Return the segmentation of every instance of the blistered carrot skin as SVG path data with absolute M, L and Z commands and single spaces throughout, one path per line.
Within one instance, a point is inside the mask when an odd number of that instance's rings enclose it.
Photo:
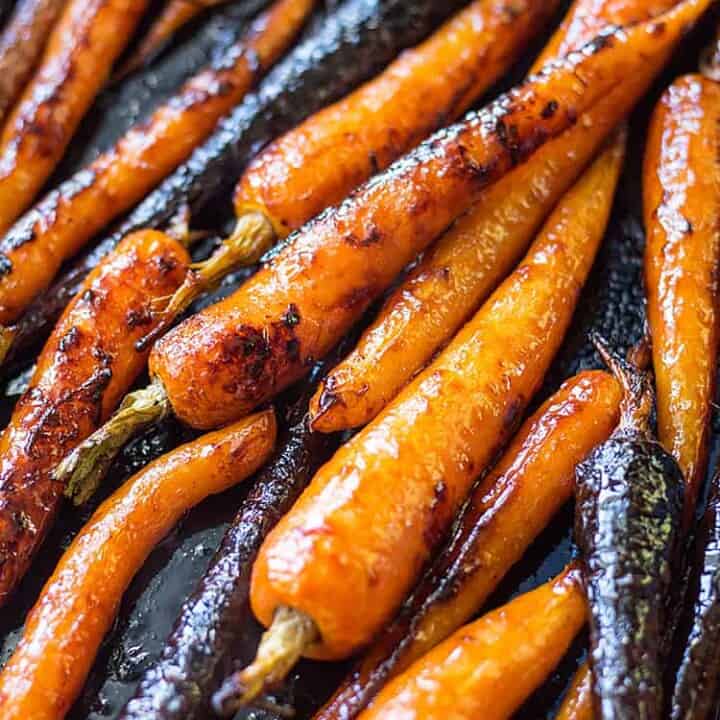
M 588 663 L 584 663 L 577 672 L 556 717 L 556 720 L 593 720 L 594 717 L 592 691 L 592 677 Z
M 0 36 L 0 124 L 4 121 L 5 117 L 31 74 L 44 48 L 48 37 L 64 5 L 66 0 L 21 0 L 17 5 L 7 25 Z
M 548 676 L 564 656 L 573 640 L 586 622 L 587 611 L 580 571 L 572 566 L 556 579 L 492 612 L 464 627 L 413 665 L 384 689 L 369 708 L 360 716 L 361 720 L 389 720 L 396 717 L 405 720 L 444 720 L 449 717 L 459 720 L 507 720 Z
M 209 495 L 221 492 L 253 474 L 270 456 L 275 442 L 276 424 L 273 410 L 267 410 L 190 443 L 157 460 L 128 481 L 96 511 L 61 559 L 30 614 L 20 643 L 0 675 L 0 716 L 5 720 L 62 720 L 79 694 L 104 636 L 112 626 L 125 590 L 154 547 L 176 524 L 186 512 Z
M 219 62 L 190 79 L 175 95 L 157 109 L 148 121 L 131 128 L 114 146 L 51 193 L 17 223 L 0 243 L 4 271 L 0 278 L 0 323 L 13 322 L 40 291 L 47 287 L 64 261 L 76 254 L 92 237 L 112 220 L 137 202 L 163 178 L 189 156 L 193 149 L 211 133 L 219 118 L 234 106 L 251 87 L 261 72 L 268 68 L 289 45 L 312 10 L 316 0 L 279 0 L 252 25 L 248 33 L 226 53 Z M 2 210 L 3 185 L 0 178 L 0 214 Z
M 645 263 L 648 319 L 652 338 L 653 363 L 657 387 L 658 436 L 678 462 L 686 478 L 685 514 L 687 523 L 692 521 L 698 489 L 706 469 L 710 418 L 714 394 L 718 344 L 718 274 L 720 270 L 720 84 L 699 75 L 688 75 L 675 81 L 661 98 L 650 124 L 645 161 L 643 186 L 647 240 Z
M 158 55 L 180 29 L 209 8 L 222 4 L 228 0 L 169 0 L 131 57 L 123 66 L 115 78 L 121 78 L 139 69 Z
M 222 424 L 250 410 L 307 372 L 309 359 L 323 356 L 410 260 L 478 198 L 481 192 L 546 142 L 563 131 L 610 90 L 672 49 L 681 31 L 706 8 L 710 0 L 688 0 L 663 17 L 663 33 L 649 32 L 656 24 L 611 33 L 491 104 L 488 108 L 439 133 L 358 190 L 343 203 L 307 224 L 247 283 L 230 297 L 185 321 L 157 343 L 150 357 L 151 373 L 162 383 L 176 416 L 193 427 L 204 428 Z
M 37 70 L 7 121 L 0 138 L 0 232 L 4 233 L 18 216 L 28 207 L 61 158 L 79 123 L 107 79 L 112 65 L 127 44 L 148 4 L 148 0 L 69 0 L 50 38 Z M 0 322 L 8 321 L 0 312 Z
M 321 640 L 311 648 L 311 655 L 328 659 L 345 657 L 369 642 L 395 612 L 477 478 L 511 434 L 561 342 L 600 241 L 613 196 L 607 176 L 618 177 L 623 153 L 611 152 L 596 163 L 579 191 L 569 194 L 516 272 L 504 283 L 433 364 L 412 383 L 377 419 L 340 449 L 320 471 L 293 509 L 266 540 L 254 568 L 251 592 L 252 607 L 259 620 L 269 625 L 278 606 L 295 608 L 315 621 Z
M 398 674 L 469 620 L 483 604 L 507 572 L 523 555 L 529 545 L 573 493 L 575 467 L 595 446 L 608 438 L 617 421 L 621 391 L 615 380 L 604 372 L 586 372 L 569 381 L 525 423 L 500 461 L 473 494 L 449 542 L 392 622 L 383 631 L 330 700 L 315 716 L 315 720 L 349 720 L 362 711 L 388 680 Z
M 53 480 L 52 470 L 59 461 L 107 418 L 145 365 L 147 354 L 138 352 L 133 345 L 153 324 L 151 309 L 153 300 L 171 294 L 181 281 L 190 261 L 187 252 L 178 241 L 154 230 L 129 236 L 88 278 L 81 291 L 68 307 L 40 356 L 30 387 L 17 404 L 11 420 L 0 439 L 0 605 L 4 602 L 22 576 L 54 517 L 63 491 L 63 485 Z
M 455 333 L 507 273 L 523 252 L 544 219 L 597 151 L 604 137 L 621 120 L 647 88 L 653 76 L 651 67 L 636 74 L 578 121 L 577 126 L 540 149 L 536 155 L 483 194 L 476 206 L 440 239 L 409 277 L 393 292 L 352 353 L 328 376 L 311 403 L 311 417 L 315 430 L 331 432 L 362 426 L 371 420 Z M 676 4 L 673 0 L 663 0 L 651 8 L 639 0 L 620 3 L 579 0 L 536 63 L 536 68 L 556 55 L 563 55 L 587 41 L 609 24 L 648 19 Z M 656 69 L 665 61 L 660 57 Z
M 339 202 L 351 191 L 438 128 L 456 119 L 499 77 L 552 16 L 558 3 L 539 0 L 476 0 L 415 49 L 407 51 L 380 76 L 346 98 L 318 113 L 268 147 L 249 167 L 236 189 L 235 206 L 238 217 L 250 210 L 262 210 L 284 234 L 301 226 L 324 209 Z

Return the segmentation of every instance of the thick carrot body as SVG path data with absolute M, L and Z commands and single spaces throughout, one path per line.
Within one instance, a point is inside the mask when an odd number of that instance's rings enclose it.
M 110 414 L 145 365 L 147 354 L 135 350 L 135 344 L 153 324 L 151 310 L 152 300 L 171 294 L 181 282 L 191 259 L 181 244 L 167 236 L 153 230 L 130 235 L 88 278 L 81 291 L 68 307 L 40 356 L 29 389 L 19 401 L 8 426 L 0 439 L 0 605 L 5 600 L 23 574 L 52 521 L 64 488 L 52 479 L 52 470 L 62 458 L 100 425 Z
M 434 130 L 456 119 L 502 74 L 519 54 L 533 35 L 541 30 L 558 5 L 556 0 L 475 0 L 417 48 L 407 51 L 382 74 L 346 98 L 316 114 L 269 146 L 248 168 L 236 189 L 235 206 L 238 217 L 250 210 L 261 210 L 283 234 L 298 228 L 327 207 L 341 201 L 348 193 L 414 146 Z
M 253 84 L 259 73 L 272 64 L 297 34 L 315 4 L 315 0 L 277 0 L 273 7 L 254 24 L 246 37 L 233 46 L 220 63 L 201 72 L 186 83 L 177 94 L 158 108 L 148 121 L 132 128 L 109 150 L 49 195 L 21 219 L 8 240 L 0 245 L 5 269 L 0 278 L 0 323 L 13 322 L 40 291 L 47 287 L 64 261 L 76 254 L 93 236 L 113 219 L 132 206 L 190 155 L 191 151 L 212 132 L 219 118 L 235 105 Z M 0 214 L 2 210 L 3 185 L 0 179 Z
M 520 256 L 547 215 L 597 151 L 604 137 L 629 111 L 648 86 L 654 74 L 649 67 L 612 92 L 598 106 L 579 119 L 578 125 L 539 150 L 533 158 L 488 190 L 473 209 L 443 236 L 404 282 L 393 292 L 352 353 L 329 374 L 311 403 L 311 417 L 314 429 L 327 432 L 361 426 L 370 421 L 455 333 L 507 273 Z M 640 0 L 620 3 L 578 0 L 535 66 L 580 46 L 608 24 L 648 18 L 675 5 L 675 0 L 657 2 L 653 12 Z M 665 59 L 658 59 L 657 70 Z
M 400 394 L 377 419 L 340 449 L 320 471 L 295 506 L 267 539 L 254 566 L 251 591 L 252 610 L 263 623 L 270 624 L 276 608 L 286 605 L 314 619 L 322 639 L 311 651 L 320 658 L 343 658 L 369 642 L 398 608 L 434 547 L 442 537 L 479 473 L 488 465 L 511 434 L 561 342 L 600 241 L 613 198 L 609 177 L 618 177 L 623 153 L 616 151 L 605 154 L 557 210 L 523 262 L 431 366 Z
M 663 32 L 650 32 L 657 24 L 645 24 L 610 34 L 491 104 L 488 108 L 439 133 L 358 190 L 343 203 L 307 224 L 249 281 L 229 298 L 186 320 L 156 344 L 150 358 L 151 373 L 163 384 L 174 412 L 182 420 L 198 428 L 214 427 L 242 415 L 306 373 L 310 359 L 323 356 L 410 260 L 478 198 L 482 191 L 555 135 L 568 128 L 577 117 L 618 84 L 667 55 L 683 29 L 704 11 L 711 0 L 688 0 L 662 18 Z
M 359 717 L 363 720 L 478 720 L 507 720 L 555 668 L 586 621 L 586 603 L 579 570 L 572 567 L 556 579 L 492 612 L 463 628 L 420 660 L 386 687 L 366 712 Z
M 64 717 L 81 690 L 104 636 L 112 626 L 125 590 L 153 548 L 175 525 L 186 512 L 209 495 L 221 492 L 253 474 L 269 457 L 274 445 L 276 426 L 273 410 L 267 410 L 194 441 L 157 460 L 127 482 L 97 510 L 64 554 L 28 618 L 21 641 L 0 675 L 0 719 L 5 720 L 59 720 Z
M 21 0 L 17 5 L 10 20 L 0 36 L 0 123 L 1 123 L 30 76 L 44 48 L 48 37 L 66 0 Z
M 644 169 L 644 197 L 647 238 L 645 261 L 648 318 L 652 338 L 653 362 L 657 387 L 658 432 L 660 440 L 678 462 L 686 478 L 685 512 L 687 521 L 693 517 L 698 488 L 704 477 L 707 460 L 709 425 L 714 393 L 718 345 L 718 274 L 720 270 L 720 85 L 698 74 L 677 79 L 664 94 L 657 107 L 650 126 Z
M 555 720 L 593 720 L 594 716 L 592 688 L 592 675 L 588 664 L 584 663 L 579 669 L 576 674 L 559 711 Z
M 26 209 L 58 163 L 82 118 L 106 80 L 113 64 L 128 42 L 147 6 L 149 0 L 70 0 L 52 34 L 36 73 L 24 91 L 0 136 L 0 232 L 4 233 L 18 216 Z
M 575 468 L 597 445 L 607 439 L 617 423 L 621 393 L 619 385 L 608 373 L 586 372 L 570 380 L 525 423 L 500 461 L 475 491 L 450 541 L 391 623 L 387 626 L 323 709 L 317 713 L 314 720 L 349 720 L 365 707 L 386 683 L 472 618 L 512 566 L 521 559 L 527 548 L 572 494 Z

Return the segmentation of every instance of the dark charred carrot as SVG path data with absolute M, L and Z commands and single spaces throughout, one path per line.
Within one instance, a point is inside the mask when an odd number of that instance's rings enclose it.
M 575 538 L 582 552 L 590 612 L 590 661 L 593 679 L 594 713 L 603 720 L 624 719 L 652 720 L 664 717 L 663 673 L 666 660 L 667 629 L 671 620 L 667 607 L 682 540 L 681 523 L 683 492 L 682 474 L 676 462 L 652 436 L 649 426 L 653 403 L 653 391 L 648 376 L 628 364 L 611 357 L 602 344 L 598 349 L 623 386 L 625 395 L 621 408 L 620 424 L 609 440 L 597 448 L 577 469 Z
M 657 107 L 650 125 L 645 161 L 643 186 L 647 240 L 645 263 L 648 320 L 652 339 L 653 363 L 657 388 L 658 438 L 677 460 L 685 476 L 685 524 L 692 523 L 698 490 L 706 471 L 710 419 L 714 395 L 719 333 L 718 300 L 718 276 L 720 272 L 720 84 L 699 75 L 688 75 L 675 81 L 664 94 Z
M 526 549 L 573 493 L 575 467 L 600 443 L 607 439 L 617 423 L 621 391 L 615 380 L 604 372 L 586 372 L 570 380 L 525 423 L 500 461 L 474 492 L 448 543 L 391 623 L 384 629 L 329 701 L 315 716 L 315 720 L 350 720 L 365 708 L 386 683 L 472 618 L 512 566 L 521 559 Z
M 58 461 L 93 431 L 110 414 L 145 365 L 147 354 L 136 351 L 134 344 L 152 324 L 151 306 L 153 299 L 167 296 L 179 285 L 190 261 L 186 249 L 177 241 L 154 230 L 129 236 L 88 278 L 82 290 L 69 306 L 41 354 L 29 388 L 17 404 L 10 423 L 0 439 L 0 605 L 4 602 L 23 575 L 53 520 L 65 486 L 53 478 L 53 470 Z
M 128 481 L 100 506 L 64 554 L 29 615 L 20 643 L 0 674 L 0 716 L 6 720 L 62 720 L 79 694 L 105 634 L 111 628 L 127 586 L 157 543 L 170 531 L 186 512 L 211 494 L 219 493 L 253 474 L 271 456 L 277 428 L 273 411 L 266 410 L 229 427 L 198 439 L 157 460 Z
M 7 25 L 0 36 L 0 124 L 4 121 L 6 115 L 32 73 L 42 53 L 49 35 L 64 5 L 66 0 L 21 0 L 17 5 Z
M 109 76 L 113 64 L 127 44 L 148 5 L 148 0 L 69 0 L 51 36 L 35 74 L 23 93 L 0 135 L 0 233 L 4 233 L 30 204 L 63 155 L 82 118 Z M 7 315 L 5 298 L 0 304 L 0 321 L 6 322 L 15 318 Z
M 576 126 L 540 150 L 533 158 L 487 191 L 475 206 L 436 243 L 405 281 L 393 292 L 352 353 L 330 373 L 311 404 L 312 423 L 316 430 L 327 432 L 362 426 L 371 420 L 448 341 L 515 264 L 550 211 L 596 153 L 608 131 L 616 126 L 647 88 L 652 74 L 637 73 L 578 121 Z M 536 67 L 579 46 L 609 24 L 653 17 L 646 1 L 636 0 L 616 4 L 610 0 L 577 0 L 567 18 L 536 63 Z M 663 0 L 665 11 L 676 4 L 675 0 Z M 652 10 L 660 13 L 661 1 Z
M 613 149 L 596 162 L 575 191 L 569 193 L 514 274 L 510 276 L 432 365 L 369 425 L 339 450 L 315 477 L 292 510 L 266 539 L 253 569 L 251 600 L 254 613 L 265 625 L 272 625 L 263 637 L 255 664 L 229 680 L 217 700 L 225 713 L 262 691 L 268 681 L 277 682 L 301 652 L 325 659 L 344 658 L 368 643 L 393 615 L 481 473 L 509 437 L 543 377 L 569 325 L 577 298 L 599 246 L 614 194 L 606 176 L 618 178 L 623 154 Z
M 542 683 L 564 656 L 573 640 L 586 623 L 587 609 L 580 570 L 571 564 L 559 577 L 529 593 L 525 594 L 457 631 L 453 636 L 419 660 L 403 674 L 391 682 L 361 716 L 361 720 L 401 718 L 405 720 L 478 720 L 508 720 L 537 687 Z
M 248 167 L 236 188 L 234 202 L 238 223 L 235 231 L 212 258 L 191 271 L 186 282 L 167 306 L 164 325 L 169 325 L 192 301 L 237 267 L 257 260 L 258 233 L 263 233 L 267 245 L 297 229 L 326 208 L 337 203 L 374 174 L 384 169 L 433 131 L 460 116 L 511 65 L 532 37 L 544 27 L 558 5 L 557 0 L 475 0 L 417 48 L 404 53 L 382 74 L 346 98 L 316 114 L 265 149 Z
M 564 699 L 561 707 L 556 717 L 556 720 L 593 720 L 594 716 L 593 708 L 592 689 L 592 677 L 588 663 L 584 663 L 577 672 L 569 689 Z
M 229 0 L 167 0 L 167 2 L 141 42 L 130 58 L 126 61 L 116 75 L 114 79 L 120 79 L 138 70 L 156 57 L 164 48 L 181 28 L 196 18 L 207 9 L 223 4 Z
M 0 245 L 4 269 L 0 278 L 0 322 L 7 323 L 15 320 L 39 292 L 51 282 L 63 262 L 77 253 L 93 236 L 113 219 L 132 206 L 190 155 L 193 149 L 211 133 L 218 120 L 240 100 L 261 73 L 269 67 L 288 46 L 300 30 L 315 4 L 315 0 L 276 0 L 272 8 L 258 18 L 244 37 L 230 48 L 217 63 L 189 80 L 177 93 L 155 111 L 148 121 L 131 128 L 114 146 L 51 193 L 24 217 Z M 2 207 L 3 187 L 0 179 L 0 208 Z
M 323 214 L 295 234 L 254 277 L 227 299 L 186 320 L 157 343 L 150 355 L 151 395 L 157 399 L 157 419 L 171 410 L 180 420 L 200 429 L 222 425 L 248 412 L 308 372 L 310 358 L 323 357 L 410 260 L 479 197 L 484 190 L 574 122 L 616 86 L 639 71 L 657 67 L 657 57 L 666 57 L 686 28 L 702 15 L 712 0 L 685 0 L 664 16 L 626 29 L 611 29 L 577 52 L 573 53 L 465 120 L 440 132 L 350 196 L 344 203 Z M 122 417 L 114 419 L 85 442 L 63 463 L 62 476 L 84 484 L 87 470 L 102 477 L 114 446 L 133 435 L 131 398 Z M 138 418 L 137 427 L 146 427 L 146 417 Z

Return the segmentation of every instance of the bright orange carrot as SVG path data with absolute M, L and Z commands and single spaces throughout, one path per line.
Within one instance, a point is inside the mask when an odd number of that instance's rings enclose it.
M 592 693 L 592 678 L 589 665 L 585 662 L 579 669 L 576 674 L 559 711 L 555 720 L 593 720 L 594 716 Z
M 581 576 L 578 567 L 570 566 L 561 576 L 537 589 L 518 598 L 459 630 L 450 638 L 426 655 L 388 685 L 365 712 L 359 716 L 361 720 L 496 720 L 507 720 L 555 668 L 586 621 L 587 611 Z
M 364 425 L 372 419 L 455 333 L 507 273 L 523 252 L 546 216 L 595 154 L 607 133 L 623 118 L 646 89 L 651 75 L 638 74 L 628 83 L 610 93 L 600 105 L 581 118 L 576 127 L 542 148 L 531 160 L 487 191 L 474 208 L 441 238 L 407 279 L 394 291 L 371 326 L 364 333 L 354 351 L 329 374 L 311 403 L 311 419 L 314 429 L 328 433 Z M 657 0 L 650 8 L 645 0 L 578 0 L 535 66 L 578 47 L 610 23 L 625 23 L 650 17 L 677 4 L 675 0 Z
M 209 495 L 221 492 L 253 474 L 272 453 L 276 431 L 275 414 L 269 409 L 194 441 L 157 460 L 128 481 L 98 509 L 63 556 L 28 618 L 21 641 L 0 675 L 0 719 L 5 720 L 61 720 L 79 694 L 102 641 L 112 624 L 127 586 L 157 543 L 169 532 L 186 512 Z

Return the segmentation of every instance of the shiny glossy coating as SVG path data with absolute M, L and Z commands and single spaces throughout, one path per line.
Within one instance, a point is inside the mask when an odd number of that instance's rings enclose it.
M 144 197 L 152 188 L 189 156 L 194 148 L 212 132 L 218 120 L 238 102 L 258 78 L 290 44 L 311 12 L 316 0 L 277 0 L 272 8 L 252 24 L 247 34 L 228 49 L 218 61 L 189 80 L 145 121 L 129 129 L 115 145 L 52 191 L 13 226 L 0 243 L 3 270 L 0 274 L 0 322 L 7 323 L 15 320 L 35 297 L 50 284 L 63 262 L 74 256 L 98 232 Z
M 265 624 L 270 624 L 275 608 L 282 605 L 304 612 L 316 622 L 322 638 L 311 654 L 330 659 L 343 658 L 369 642 L 397 610 L 479 476 L 511 436 L 562 341 L 604 231 L 613 195 L 613 177 L 617 180 L 624 155 L 614 148 L 599 159 L 578 186 L 566 196 L 516 271 L 506 280 L 435 362 L 398 396 L 374 421 L 341 448 L 319 472 L 293 509 L 267 538 L 253 570 L 251 600 L 254 613 Z
M 0 233 L 4 233 L 32 201 L 61 159 L 81 120 L 107 79 L 113 64 L 128 43 L 148 4 L 148 0 L 69 0 L 50 38 L 37 70 L 7 121 L 0 135 Z M 14 319 L 7 315 L 6 305 L 12 298 L 0 296 L 0 323 Z M 6 252 L 9 248 L 0 243 L 0 251 Z M 0 289 L 4 285 L 0 277 Z
M 157 460 L 128 481 L 99 507 L 64 554 L 29 615 L 20 643 L 0 674 L 0 719 L 5 720 L 62 720 L 81 690 L 104 636 L 111 628 L 126 588 L 149 554 L 185 513 L 208 496 L 225 490 L 254 473 L 272 453 L 276 432 L 276 421 L 272 410 L 267 410 L 185 445 Z
M 351 195 L 344 203 L 327 211 L 296 233 L 253 278 L 227 299 L 187 319 L 157 343 L 150 356 L 150 372 L 163 383 L 176 416 L 193 427 L 206 428 L 222 424 L 245 413 L 306 373 L 311 358 L 323 357 L 410 260 L 480 196 L 481 192 L 548 141 L 572 125 L 578 116 L 629 75 L 651 64 L 658 53 L 664 57 L 684 27 L 705 10 L 710 0 L 686 0 L 655 24 L 640 24 L 627 31 L 609 31 L 579 52 L 572 54 L 463 121 L 438 133 Z M 663 32 L 648 32 L 660 26 Z
M 473 617 L 512 566 L 521 559 L 528 547 L 572 494 L 576 467 L 597 445 L 607 439 L 617 423 L 621 393 L 618 383 L 607 372 L 584 372 L 565 383 L 522 427 L 500 461 L 474 491 L 447 544 L 390 624 L 384 629 L 330 700 L 315 716 L 315 720 L 352 720 L 387 682 Z
M 84 277 L 127 233 L 140 229 L 161 226 L 175 216 L 180 209 L 188 206 L 193 212 L 204 207 L 210 199 L 229 193 L 248 161 L 268 143 L 302 121 L 309 115 L 341 97 L 365 80 L 381 71 L 401 50 L 418 42 L 466 0 L 400 0 L 343 0 L 338 6 L 314 21 L 301 41 L 271 70 L 255 92 L 251 93 L 227 116 L 221 120 L 213 134 L 139 205 L 113 234 L 103 239 L 91 252 L 69 268 L 47 291 L 39 296 L 20 320 L 13 351 L 18 353 L 49 333 L 56 319 L 76 292 Z
M 435 130 L 455 120 L 497 80 L 520 54 L 534 34 L 540 32 L 557 7 L 558 0 L 475 0 L 417 48 L 405 52 L 380 75 L 346 98 L 314 115 L 299 126 L 274 142 L 253 161 L 236 188 L 235 207 L 238 217 L 251 209 L 260 209 L 283 234 L 298 228 L 326 208 L 339 202 L 351 191 L 413 147 Z
M 386 687 L 367 710 L 359 716 L 361 720 L 503 720 L 508 720 L 537 687 L 543 682 L 561 660 L 575 636 L 586 622 L 587 612 L 581 576 L 577 568 L 571 568 L 556 579 L 518 598 L 464 627 L 418 661 Z
M 593 720 L 595 716 L 593 708 L 592 685 L 592 677 L 588 663 L 584 662 L 578 670 L 560 708 L 555 720 Z
M 678 78 L 664 93 L 653 116 L 648 134 L 643 183 L 647 242 L 645 260 L 648 317 L 653 349 L 653 363 L 657 388 L 658 434 L 660 440 L 678 461 L 686 479 L 686 521 L 692 522 L 699 487 L 705 476 L 710 417 L 714 395 L 718 345 L 718 278 L 720 271 L 720 85 L 699 75 Z
M 420 263 L 389 297 L 372 325 L 367 329 L 353 352 L 329 375 L 311 404 L 312 425 L 320 431 L 331 432 L 364 425 L 372 419 L 453 335 L 512 268 L 545 218 L 598 150 L 602 141 L 643 93 L 667 57 L 658 56 L 655 67 L 647 66 L 614 90 L 592 110 L 581 116 L 576 126 L 539 150 L 535 156 L 486 191 L 475 206 L 433 246 Z M 643 0 L 620 3 L 579 0 L 536 63 L 537 69 L 555 53 L 562 55 L 594 37 L 606 24 L 653 17 Z M 656 12 L 677 4 L 672 0 L 656 3 Z
M 64 5 L 66 0 L 19 0 L 10 19 L 0 35 L 0 124 L 4 121 L 7 113 L 25 85 L 41 55 L 51 31 Z
M 27 391 L 19 401 L 8 426 L 0 439 L 0 605 L 4 602 L 22 576 L 52 521 L 62 496 L 63 488 L 50 477 L 55 465 L 109 416 L 145 365 L 147 354 L 136 351 L 135 344 L 154 324 L 150 311 L 153 300 L 172 294 L 184 277 L 190 258 L 179 242 L 155 230 L 129 236 L 87 279 L 82 291 L 68 307 L 38 359 L 37 367 Z

